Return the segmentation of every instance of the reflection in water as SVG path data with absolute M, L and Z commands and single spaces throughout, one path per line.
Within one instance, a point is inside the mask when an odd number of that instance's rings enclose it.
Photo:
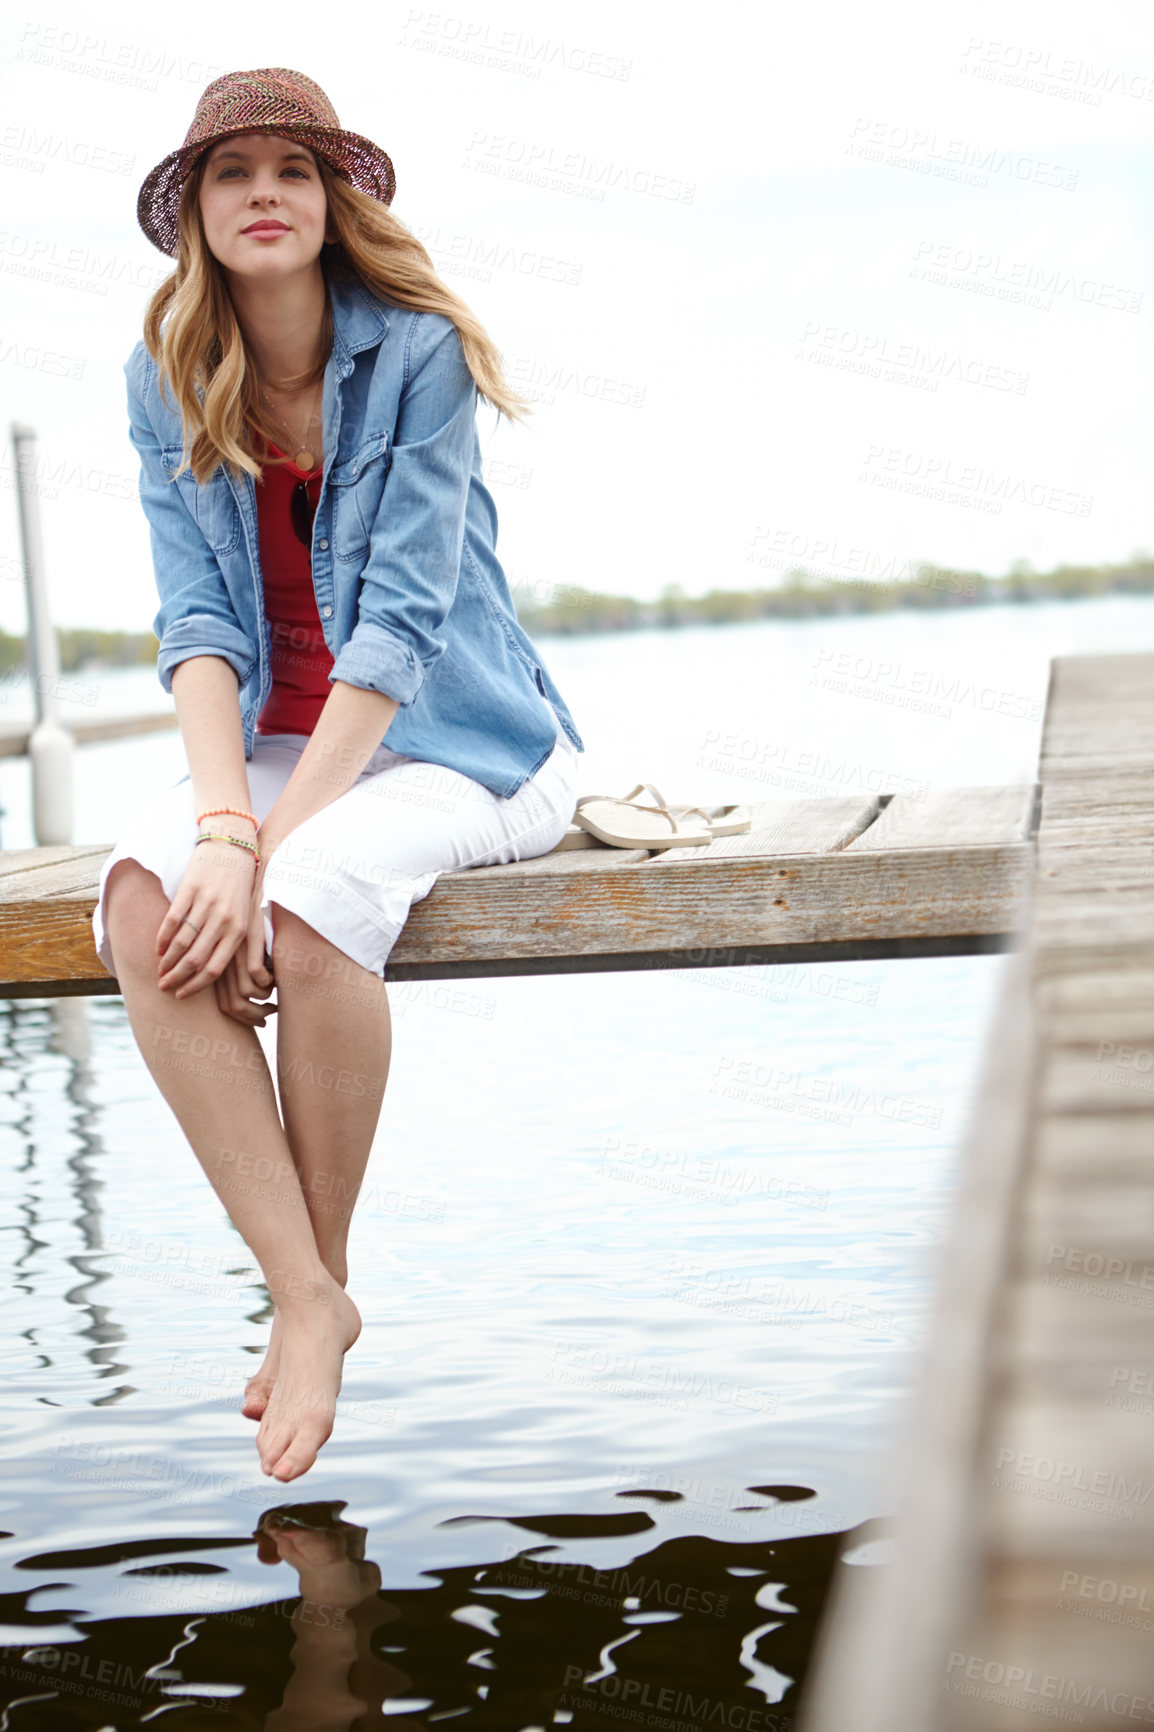
M 24 1140 L 22 1219 L 17 1229 L 25 1245 L 12 1259 L 19 1291 L 32 1292 L 31 1286 L 20 1287 L 20 1273 L 46 1244 L 41 1235 L 41 1210 L 49 1221 L 57 1220 L 60 1198 L 38 1184 L 37 1169 L 44 1152 L 36 1142 L 35 1099 L 44 1075 L 30 1058 L 39 1046 L 67 1060 L 66 1073 L 53 1085 L 71 1106 L 67 1131 L 75 1147 L 65 1163 L 76 1207 L 69 1216 L 83 1248 L 66 1259 L 83 1279 L 62 1296 L 86 1313 L 87 1322 L 77 1335 L 91 1344 L 85 1353 L 101 1381 L 115 1378 L 126 1369 L 118 1360 L 114 1347 L 126 1339 L 125 1332 L 94 1296 L 110 1276 L 88 1259 L 104 1250 L 100 1195 L 104 1182 L 97 1176 L 96 1163 L 103 1149 L 99 1132 L 100 1102 L 94 1097 L 89 1000 L 79 997 L 47 1001 L 50 1032 L 45 1040 L 41 1028 L 46 1012 L 39 1006 L 4 1000 L 0 1042 L 0 1061 L 12 1082 L 13 1105 L 18 1109 L 9 1124 Z M 111 1405 L 133 1391 L 130 1385 L 114 1382 L 93 1399 L 93 1406 Z M 36 1342 L 36 1328 L 24 1331 L 30 1347 Z M 26 1097 L 28 1111 L 18 1111 Z
M 10 1645 L 0 1650 L 2 1732 L 53 1732 L 152 1725 L 219 1732 L 360 1732 L 387 1717 L 397 1732 L 452 1723 L 498 1732 L 522 1732 L 564 1724 L 579 1728 L 641 1726 L 783 1732 L 793 1721 L 816 1617 L 844 1534 L 732 1544 L 692 1533 L 669 1538 L 607 1571 L 556 1559 L 553 1541 L 651 1536 L 655 1525 L 646 1504 L 681 1500 L 676 1492 L 626 1491 L 620 1515 L 519 1517 L 502 1524 L 526 1534 L 489 1563 L 426 1571 L 427 1588 L 389 1588 L 379 1564 L 365 1557 L 366 1529 L 342 1519 L 343 1502 L 287 1505 L 263 1513 L 254 1537 L 261 1563 L 289 1563 L 299 1576 L 299 1599 L 244 1606 L 221 1557 L 250 1544 L 238 1538 L 142 1541 L 28 1557 L 21 1565 L 58 1590 L 85 1569 L 116 1562 L 142 1601 L 140 1617 L 88 1619 L 82 1609 L 38 1613 L 26 1604 L 33 1593 L 6 1596 L 2 1612 Z M 813 1495 L 801 1487 L 750 1487 L 759 1500 L 801 1500 Z M 199 1604 L 209 1576 L 220 1612 L 190 1610 L 192 1579 Z M 140 1560 L 183 1549 L 196 1554 L 175 1565 Z M 83 1641 L 59 1639 L 66 1618 L 84 1629 Z M 454 1525 L 496 1520 L 464 1517 Z

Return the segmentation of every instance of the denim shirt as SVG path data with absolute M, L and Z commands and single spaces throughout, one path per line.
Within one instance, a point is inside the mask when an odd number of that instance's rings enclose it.
M 400 704 L 384 741 L 393 751 L 458 770 L 503 798 L 511 796 L 549 758 L 559 723 L 579 752 L 584 743 L 535 646 L 518 622 L 505 574 L 496 556 L 497 513 L 482 476 L 476 392 L 454 323 L 441 313 L 412 311 L 379 299 L 359 279 L 329 283 L 335 337 L 323 381 L 324 470 L 312 542 L 312 580 L 323 633 L 334 662 L 329 678 L 388 695 Z M 173 480 L 184 447 L 181 418 L 142 339 L 125 364 L 131 437 L 141 460 L 140 499 L 149 522 L 160 607 L 155 620 L 160 684 L 170 693 L 173 669 L 191 656 L 216 655 L 229 662 L 239 680 L 245 756 L 251 758 L 256 719 L 272 691 L 270 634 L 264 607 L 254 478 L 221 465 L 203 486 L 188 471 Z

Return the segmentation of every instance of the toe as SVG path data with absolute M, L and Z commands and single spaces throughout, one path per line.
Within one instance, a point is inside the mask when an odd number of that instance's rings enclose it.
M 270 1399 L 275 1383 L 275 1377 L 263 1369 L 249 1379 L 245 1386 L 243 1401 L 243 1411 L 250 1417 L 261 1417 Z
M 306 1460 L 304 1453 L 295 1446 L 283 1455 L 274 1465 L 271 1470 L 272 1477 L 284 1482 L 290 1481 L 307 1471 L 316 1459 L 315 1453 Z
M 282 1457 L 292 1441 L 292 1428 L 282 1423 L 270 1422 L 266 1413 L 257 1436 L 257 1447 L 261 1462 L 262 1470 L 267 1474 L 271 1472 L 273 1467 Z
M 273 1477 L 283 1480 L 293 1479 L 308 1471 L 315 1462 L 320 1448 L 331 1434 L 333 1424 L 317 1421 L 302 1426 L 272 1468 Z
M 242 1404 L 242 1415 L 254 1420 L 258 1420 L 262 1418 L 267 1407 L 270 1392 L 265 1388 L 258 1391 L 254 1390 L 246 1391 Z

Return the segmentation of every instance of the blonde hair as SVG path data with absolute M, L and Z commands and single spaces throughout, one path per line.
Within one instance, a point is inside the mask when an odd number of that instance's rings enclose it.
M 254 454 L 264 439 L 276 443 L 278 434 L 261 399 L 259 373 L 235 313 L 223 269 L 207 245 L 199 205 L 199 189 L 208 153 L 204 152 L 180 189 L 177 267 L 155 290 L 144 315 L 144 341 L 159 369 L 161 389 L 170 384 L 184 427 L 184 448 L 178 474 L 188 468 L 199 485 L 207 482 L 222 462 L 260 479 L 262 463 Z M 425 247 L 387 206 L 344 180 L 325 159 L 316 156 L 336 241 L 323 244 L 319 260 L 327 285 L 358 278 L 372 293 L 403 308 L 441 313 L 452 321 L 459 334 L 464 358 L 481 397 L 511 421 L 523 420 L 533 407 L 507 386 L 498 349 L 466 303 L 442 282 Z M 331 295 L 326 291 L 324 319 L 313 368 L 294 382 L 303 386 L 322 376 L 332 345 Z

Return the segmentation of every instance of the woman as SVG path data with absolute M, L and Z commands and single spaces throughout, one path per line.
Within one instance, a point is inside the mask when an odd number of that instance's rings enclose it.
M 360 1316 L 345 1291 L 347 1230 L 379 1115 L 391 1047 L 384 965 L 409 910 L 443 871 L 534 857 L 555 847 L 573 815 L 580 735 L 514 610 L 495 548 L 496 510 L 482 479 L 475 413 L 479 393 L 513 420 L 526 406 L 506 388 L 494 346 L 467 307 L 439 280 L 423 247 L 388 210 L 395 186 L 390 158 L 368 139 L 343 130 L 322 90 L 299 73 L 276 68 L 225 75 L 206 88 L 185 141 L 144 180 L 137 213 L 148 238 L 178 261 L 146 310 L 145 335 L 126 364 L 131 437 L 138 451 L 160 601 L 158 674 L 175 702 L 190 774 L 148 806 L 105 863 L 93 928 L 98 954 L 118 980 L 140 1050 L 215 1189 L 257 1260 L 276 1307 L 267 1357 L 244 1394 L 264 1472 L 284 1482 L 306 1472 L 331 1430 L 343 1356 L 359 1334 Z M 279 1105 L 258 1039 L 275 983 Z

